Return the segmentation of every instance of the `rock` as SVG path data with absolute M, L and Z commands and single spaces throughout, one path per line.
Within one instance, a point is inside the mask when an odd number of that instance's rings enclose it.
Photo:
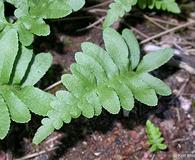
M 98 156 L 102 153 L 100 152 L 95 152 L 94 155 L 96 156 Z
M 192 105 L 192 101 L 182 96 L 180 96 L 179 99 L 180 103 L 180 107 L 186 112 L 190 112 L 188 111 L 190 110 Z

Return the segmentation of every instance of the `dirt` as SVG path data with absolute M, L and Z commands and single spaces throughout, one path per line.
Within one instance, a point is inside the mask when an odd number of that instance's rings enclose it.
M 152 73 L 153 74 L 165 80 L 171 87 L 173 91 L 173 95 L 168 97 L 159 97 L 160 101 L 157 107 L 151 108 L 144 106 L 137 102 L 135 108 L 130 112 L 129 117 L 124 117 L 122 110 L 119 115 L 112 115 L 104 111 L 101 116 L 90 119 L 86 119 L 81 117 L 66 125 L 59 131 L 55 132 L 51 135 L 40 145 L 36 146 L 31 143 L 33 135 L 40 124 L 41 118 L 34 115 L 32 121 L 28 124 L 12 124 L 12 128 L 7 138 L 0 143 L 0 160 L 12 159 L 23 160 L 27 159 L 38 160 L 132 160 L 173 160 L 171 159 L 191 160 L 195 159 L 195 76 L 185 70 L 169 64 L 164 66 Z M 83 11 L 68 17 L 63 20 L 57 21 L 47 21 L 51 26 L 52 34 L 47 37 L 40 37 L 36 38 L 34 45 L 36 52 L 49 51 L 53 54 L 54 58 L 53 65 L 47 75 L 39 82 L 38 86 L 43 89 L 60 80 L 61 75 L 70 71 L 70 66 L 74 61 L 74 54 L 80 50 L 80 46 L 82 42 L 89 41 L 97 44 L 103 47 L 102 32 L 101 25 L 98 25 L 88 30 L 79 31 L 97 20 L 102 14 L 94 14 Z M 132 26 L 142 33 L 135 32 L 140 42 L 148 37 L 155 35 L 163 31 L 162 28 L 153 24 L 142 16 L 146 15 L 169 22 L 171 22 L 178 25 L 187 21 L 188 18 L 182 18 L 185 16 L 175 16 L 171 14 L 151 12 L 147 11 L 143 13 L 136 9 L 131 15 L 127 15 L 121 23 L 116 23 L 115 26 L 120 32 L 124 27 Z M 147 141 L 147 136 L 145 130 L 145 122 L 149 118 L 155 125 L 159 127 L 168 147 L 165 151 L 160 151 L 152 154 L 149 150 L 150 147 Z M 188 56 L 195 53 L 194 43 L 195 39 L 193 26 L 175 32 L 167 34 L 168 38 L 172 37 L 177 38 L 177 45 L 189 52 Z M 161 37 L 149 42 L 157 45 L 162 45 L 164 37 Z M 49 92 L 53 93 L 63 87 L 59 85 Z M 190 101 L 190 104 L 184 103 L 188 101 L 181 101 L 182 97 Z M 160 24 L 168 28 L 174 27 L 172 25 Z M 175 46 L 169 43 L 166 38 L 166 45 Z M 184 105 L 190 107 L 186 109 Z

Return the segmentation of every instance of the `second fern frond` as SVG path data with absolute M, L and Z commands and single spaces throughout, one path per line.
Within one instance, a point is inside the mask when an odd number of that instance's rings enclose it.
M 156 106 L 158 101 L 156 93 L 160 95 L 167 95 L 171 94 L 171 91 L 165 83 L 149 74 L 149 72 L 157 68 L 167 62 L 173 55 L 173 51 L 170 49 L 164 49 L 145 55 L 140 62 L 140 49 L 137 41 L 132 31 L 125 29 L 121 35 L 113 29 L 109 28 L 104 30 L 103 35 L 106 50 L 105 50 L 94 44 L 86 42 L 81 45 L 82 51 L 75 54 L 76 63 L 71 66 L 71 70 L 72 74 L 67 74 L 62 76 L 62 81 L 68 91 L 58 91 L 56 94 L 56 98 L 51 104 L 52 110 L 48 112 L 47 117 L 42 120 L 42 125 L 38 130 L 34 137 L 33 142 L 37 144 L 43 140 L 56 129 L 60 129 L 63 125 L 63 123 L 69 123 L 72 118 L 76 118 L 82 115 L 88 118 L 100 115 L 102 111 L 102 108 L 113 114 L 119 113 L 121 107 L 127 110 L 131 110 L 134 106 L 134 98 L 143 103 L 149 106 Z
M 151 152 L 156 152 L 160 150 L 165 150 L 167 147 L 167 145 L 163 143 L 164 139 L 162 136 L 162 135 L 159 128 L 154 126 L 154 124 L 150 121 L 148 120 L 146 123 L 146 132 L 148 137 L 148 141 L 151 146 L 150 149 Z

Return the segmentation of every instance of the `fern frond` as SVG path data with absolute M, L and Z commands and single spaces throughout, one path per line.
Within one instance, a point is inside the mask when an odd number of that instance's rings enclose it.
M 147 8 L 147 6 L 150 10 L 151 9 L 155 8 L 159 10 L 164 10 L 165 12 L 165 10 L 169 12 L 175 13 L 179 13 L 181 12 L 179 7 L 177 3 L 176 4 L 175 0 L 138 0 L 138 6 L 143 9 Z
M 163 143 L 164 139 L 162 136 L 162 135 L 159 128 L 154 126 L 154 124 L 150 121 L 148 120 L 146 123 L 146 132 L 148 137 L 148 141 L 151 146 L 150 151 L 152 152 L 156 152 L 160 150 L 165 150 L 167 147 L 167 145 Z
M 126 29 L 123 31 L 122 36 L 113 29 L 109 28 L 104 30 L 103 35 L 106 50 L 105 50 L 94 44 L 86 42 L 81 45 L 82 51 L 75 54 L 76 64 L 75 62 L 71 67 L 72 74 L 66 74 L 62 76 L 62 82 L 68 91 L 60 91 L 56 93 L 56 99 L 51 104 L 52 110 L 48 112 L 48 117 L 42 120 L 42 125 L 38 130 L 34 137 L 33 142 L 37 144 L 47 137 L 55 129 L 60 129 L 63 125 L 63 123 L 70 123 L 72 118 L 76 118 L 82 115 L 88 118 L 100 115 L 102 111 L 102 108 L 113 114 L 119 113 L 121 107 L 130 111 L 134 106 L 134 98 L 143 103 L 150 106 L 154 106 L 157 105 L 157 98 L 156 93 L 163 95 L 169 95 L 171 92 L 168 86 L 160 80 L 147 73 L 167 62 L 173 55 L 173 51 L 170 49 L 161 50 L 144 56 L 139 64 L 140 55 L 140 51 L 138 43 L 135 37 L 131 31 Z
M 148 8 L 151 9 L 155 8 L 159 10 L 164 10 L 174 13 L 179 13 L 181 12 L 179 7 L 175 0 L 115 0 L 114 2 L 110 4 L 110 8 L 108 11 L 107 15 L 103 24 L 103 26 L 104 28 L 109 27 L 116 21 L 120 18 L 124 16 L 125 14 L 126 13 L 131 11 L 132 7 L 133 6 L 137 4 L 142 9 Z
M 60 18 L 64 17 L 68 15 L 74 11 L 76 11 L 83 7 L 84 3 L 85 5 L 85 0 L 54 0 L 56 1 L 46 0 L 42 1 L 38 0 L 4 0 L 16 7 L 16 9 L 14 13 L 17 19 L 18 20 L 14 23 L 10 23 L 5 19 L 4 10 L 4 1 L 0 1 L 0 31 L 4 31 L 5 32 L 10 29 L 10 26 L 16 30 L 18 32 L 19 36 L 19 41 L 25 46 L 29 46 L 33 41 L 34 34 L 35 35 L 41 36 L 45 36 L 49 35 L 50 31 L 50 26 L 45 23 L 44 19 L 49 19 Z
M 54 100 L 54 96 L 48 93 L 46 93 L 37 88 L 33 87 L 42 77 L 46 72 L 50 66 L 52 61 L 52 56 L 48 53 L 42 53 L 34 56 L 32 50 L 18 44 L 18 40 L 17 33 L 14 29 L 10 29 L 4 34 L 2 36 L 0 40 L 0 58 L 1 56 L 0 65 L 0 139 L 2 139 L 7 135 L 9 128 L 11 120 L 20 123 L 24 123 L 28 122 L 31 118 L 30 111 L 34 112 L 34 113 L 39 115 L 46 116 L 47 112 L 51 109 L 50 104 L 51 101 Z
M 131 11 L 133 5 L 134 6 L 137 2 L 137 0 L 115 0 L 114 2 L 110 4 L 108 12 L 104 22 L 103 25 L 104 28 L 109 27 L 116 21 L 121 17 L 123 17 L 125 14 L 126 13 Z

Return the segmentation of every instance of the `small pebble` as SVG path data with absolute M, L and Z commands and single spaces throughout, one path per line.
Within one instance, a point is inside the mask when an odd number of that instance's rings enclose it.
M 102 153 L 100 152 L 95 152 L 94 155 L 96 156 L 98 156 Z
M 180 103 L 180 107 L 185 111 L 188 112 L 190 110 L 192 105 L 192 101 L 182 96 L 180 96 L 179 99 Z
M 121 145 L 121 141 L 117 138 L 115 140 L 115 144 L 120 145 Z

